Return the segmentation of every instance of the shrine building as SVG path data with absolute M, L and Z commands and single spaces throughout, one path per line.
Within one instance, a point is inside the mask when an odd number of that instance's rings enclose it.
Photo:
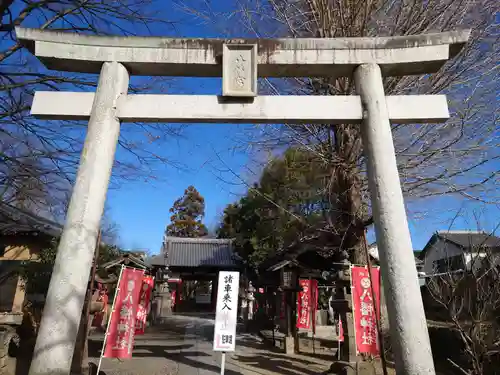
M 166 290 L 164 283 L 168 283 L 168 291 L 171 295 L 171 310 L 175 312 L 204 311 L 211 312 L 215 311 L 217 287 L 217 280 L 219 271 L 242 271 L 242 265 L 239 257 L 234 251 L 232 240 L 228 239 L 196 238 L 183 238 L 166 236 L 159 255 L 151 257 L 147 261 L 152 268 L 156 270 L 157 278 L 157 291 Z

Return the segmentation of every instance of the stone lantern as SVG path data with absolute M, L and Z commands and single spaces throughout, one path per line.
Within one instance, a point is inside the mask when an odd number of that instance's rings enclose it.
M 254 311 L 254 304 L 255 298 L 254 294 L 256 290 L 253 286 L 251 280 L 247 289 L 246 297 L 248 306 L 248 319 L 251 320 L 253 319 Z

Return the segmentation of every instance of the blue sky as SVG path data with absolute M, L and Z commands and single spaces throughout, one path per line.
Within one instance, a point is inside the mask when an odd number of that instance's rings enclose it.
M 227 204 L 236 200 L 246 189 L 244 182 L 252 179 L 247 167 L 253 165 L 249 154 L 243 150 L 235 150 L 242 144 L 236 139 L 245 139 L 245 134 L 252 129 L 252 125 L 212 124 L 197 124 L 186 126 L 181 137 L 157 145 L 155 150 L 160 154 L 182 163 L 185 167 L 181 169 L 165 166 L 155 170 L 158 179 L 154 181 L 137 180 L 121 184 L 120 188 L 109 190 L 107 202 L 112 220 L 118 224 L 120 231 L 120 245 L 127 249 L 146 249 L 153 253 L 159 251 L 165 227 L 169 221 L 169 209 L 187 186 L 194 185 L 206 199 L 206 217 L 205 222 L 209 228 L 214 228 L 222 211 Z M 409 207 L 409 224 L 415 249 L 421 249 L 435 230 L 448 229 L 457 211 L 462 210 L 460 217 L 453 222 L 452 229 L 474 229 L 478 227 L 473 216 L 478 214 L 481 228 L 491 231 L 500 220 L 500 208 L 496 206 L 484 206 L 474 202 L 466 202 L 462 199 L 448 197 L 426 201 L 415 207 Z M 165 19 L 177 21 L 174 28 L 163 25 L 152 24 L 150 32 L 154 35 L 194 37 L 213 37 L 224 36 L 226 30 L 213 23 L 193 18 L 180 11 L 173 2 L 164 2 L 165 6 L 158 9 L 158 15 L 164 15 Z M 168 81 L 164 93 L 221 94 L 221 81 L 217 79 L 200 79 L 186 78 Z M 245 36 L 245 33 L 232 30 L 232 36 Z M 214 1 L 211 6 L 221 6 L 224 2 Z M 234 23 L 229 22 L 222 26 L 234 27 Z M 369 239 L 373 241 L 373 233 L 369 233 Z M 134 124 L 123 124 L 128 128 Z M 119 159 L 125 154 L 118 154 Z M 137 33 L 144 34 L 143 30 Z
M 120 226 L 120 242 L 126 248 L 145 248 L 156 253 L 160 247 L 164 230 L 169 221 L 168 211 L 174 200 L 180 196 L 188 185 L 194 185 L 206 199 L 206 224 L 211 228 L 217 224 L 220 213 L 227 204 L 236 200 L 247 188 L 232 172 L 245 176 L 245 166 L 251 163 L 247 154 L 233 151 L 236 146 L 234 139 L 249 130 L 249 126 L 221 124 L 188 125 L 185 131 L 185 137 L 162 147 L 172 147 L 171 153 L 180 156 L 187 165 L 189 170 L 164 169 L 164 180 L 153 183 L 129 183 L 118 190 L 111 190 L 108 197 L 112 217 Z M 466 202 L 462 199 L 449 197 L 431 200 L 418 206 L 419 211 L 427 211 L 425 216 L 414 214 L 410 206 L 409 222 L 414 249 L 422 249 L 432 233 L 436 230 L 452 228 L 457 229 L 474 229 L 478 227 L 473 215 L 477 214 L 482 228 L 492 230 L 499 221 L 499 208 L 495 206 L 484 206 L 474 202 Z M 177 82 L 170 93 L 220 94 L 221 90 L 220 80 L 194 79 L 184 79 Z M 181 22 L 176 27 L 178 35 L 189 37 L 206 37 L 221 36 L 215 30 L 212 24 L 193 22 Z M 459 218 L 453 219 L 459 210 L 463 211 Z M 369 231 L 369 239 L 374 240 L 373 231 Z M 152 33 L 163 34 L 158 29 Z
M 183 164 L 184 169 L 166 167 L 157 172 L 161 175 L 158 181 L 148 182 L 141 181 L 129 182 L 117 189 L 109 191 L 107 202 L 110 209 L 110 216 L 120 227 L 120 244 L 127 249 L 136 248 L 147 249 L 154 253 L 159 251 L 165 227 L 169 222 L 169 210 L 173 203 L 189 185 L 194 185 L 204 197 L 206 202 L 205 223 L 210 229 L 215 228 L 221 213 L 226 205 L 238 199 L 246 190 L 245 181 L 241 180 L 246 176 L 245 167 L 249 162 L 249 155 L 239 151 L 235 139 L 241 138 L 253 125 L 229 124 L 188 124 L 183 130 L 181 138 L 172 139 L 168 144 L 162 144 L 161 147 L 170 149 L 164 152 Z M 150 31 L 153 35 L 166 36 L 201 37 L 222 37 L 215 27 L 200 20 L 194 20 L 172 4 L 162 10 L 169 19 L 177 20 L 175 30 L 162 28 L 154 24 Z M 222 88 L 221 79 L 189 78 L 174 79 L 169 85 L 169 94 L 221 94 Z
M 213 228 L 217 223 L 221 212 L 227 204 L 236 200 L 247 189 L 238 176 L 248 177 L 245 166 L 251 163 L 247 154 L 235 151 L 237 145 L 234 138 L 241 138 L 251 126 L 224 124 L 195 124 L 186 127 L 183 138 L 173 140 L 168 144 L 161 144 L 168 154 L 181 159 L 186 165 L 186 170 L 165 167 L 160 172 L 162 179 L 153 183 L 140 181 L 127 183 L 119 189 L 110 191 L 108 195 L 108 203 L 111 209 L 111 217 L 120 226 L 120 244 L 127 249 L 136 248 L 147 249 L 153 253 L 159 251 L 165 227 L 169 221 L 169 209 L 174 201 L 181 195 L 187 186 L 194 185 L 206 199 L 206 217 L 205 222 L 209 228 Z M 434 231 L 449 229 L 478 229 L 492 230 L 500 220 L 500 210 L 498 206 L 488 206 L 454 197 L 434 199 L 418 204 L 418 211 L 426 214 L 417 214 L 409 207 L 409 223 L 414 249 L 422 249 Z M 184 20 L 176 24 L 176 30 L 167 32 L 153 28 L 152 33 L 158 35 L 173 35 L 189 37 L 216 37 L 221 35 L 212 24 L 192 20 L 188 22 Z M 221 92 L 221 81 L 214 79 L 177 79 L 168 93 L 218 94 Z M 369 241 L 374 240 L 373 231 L 369 231 Z M 457 211 L 461 211 L 460 217 L 455 218 Z M 479 225 L 474 216 L 479 217 Z

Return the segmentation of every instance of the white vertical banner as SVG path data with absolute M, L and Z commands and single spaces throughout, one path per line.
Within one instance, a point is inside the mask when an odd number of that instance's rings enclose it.
M 237 319 L 239 287 L 239 272 L 235 272 L 219 271 L 217 298 L 216 313 L 214 335 L 213 350 L 225 352 L 235 350 L 235 346 Z

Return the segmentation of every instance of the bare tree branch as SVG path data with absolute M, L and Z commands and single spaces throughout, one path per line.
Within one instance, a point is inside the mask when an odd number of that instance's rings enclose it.
M 203 20 L 226 25 L 230 19 L 240 27 L 237 32 L 260 37 L 363 37 L 420 34 L 466 28 L 472 28 L 472 39 L 456 58 L 446 64 L 438 73 L 431 75 L 386 78 L 384 83 L 387 95 L 446 93 L 450 105 L 451 119 L 443 124 L 395 124 L 392 128 L 402 185 L 407 204 L 418 206 L 424 198 L 449 195 L 492 204 L 500 203 L 497 183 L 499 174 L 498 161 L 500 157 L 497 96 L 498 90 L 498 24 L 495 17 L 500 9 L 498 2 L 491 0 L 432 0 L 423 2 L 412 0 L 240 0 L 235 9 L 217 13 L 208 5 L 186 1 L 183 8 L 196 8 L 195 16 Z M 372 223 L 362 145 L 358 125 L 342 124 L 337 126 L 319 125 L 257 125 L 258 131 L 249 131 L 241 145 L 242 149 L 274 153 L 281 152 L 288 147 L 299 147 L 316 152 L 330 168 L 330 177 L 324 189 L 333 208 L 325 225 L 335 222 L 339 233 L 350 233 L 342 245 L 354 255 L 353 262 L 364 264 L 362 245 L 365 225 Z M 261 90 L 276 95 L 297 94 L 320 95 L 349 95 L 354 93 L 353 80 L 349 77 L 330 79 L 270 79 L 261 81 Z
M 97 81 L 95 76 L 48 71 L 40 64 L 36 58 L 23 50 L 13 31 L 17 25 L 98 35 L 111 34 L 117 35 L 148 34 L 150 26 L 156 24 L 172 28 L 172 23 L 157 16 L 156 4 L 163 3 L 155 0 L 126 0 L 112 1 L 90 0 L 18 0 L 2 2 L 0 6 L 2 43 L 0 49 L 0 198 L 29 209 L 58 205 L 69 190 L 75 177 L 86 129 L 86 123 L 75 121 L 37 121 L 28 114 L 35 90 L 59 90 L 90 91 L 95 89 Z M 157 151 L 158 145 L 181 135 L 182 126 L 159 124 L 135 124 L 122 127 L 112 181 L 112 187 L 118 186 L 122 181 L 140 178 L 159 178 L 157 170 L 166 166 L 181 166 Z M 132 92 L 158 89 L 165 83 L 156 79 L 144 79 L 130 88 Z

